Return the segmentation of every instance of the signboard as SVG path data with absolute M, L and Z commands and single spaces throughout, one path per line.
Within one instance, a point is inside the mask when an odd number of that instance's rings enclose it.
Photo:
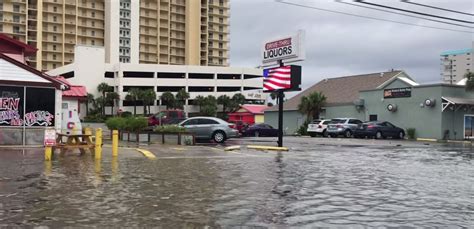
M 384 92 L 384 98 L 398 98 L 411 97 L 411 93 L 412 89 L 409 87 L 405 88 L 401 88 L 385 89 Z
M 54 126 L 55 102 L 55 89 L 49 88 L 32 88 L 26 87 L 26 106 L 24 118 L 24 122 L 25 126 Z
M 0 126 L 23 126 L 24 94 L 24 87 L 4 86 L 0 86 Z
M 282 37 L 265 42 L 263 46 L 262 53 L 262 62 L 264 66 L 274 65 L 277 64 L 280 60 L 286 63 L 294 62 L 304 60 L 305 56 L 303 47 L 304 31 L 299 30 L 296 34 Z
M 56 133 L 55 129 L 53 129 L 47 128 L 49 129 L 45 129 L 44 138 L 44 146 L 55 146 L 56 144 Z
M 264 79 L 263 84 L 264 92 L 269 92 L 278 90 L 291 91 L 301 91 L 301 66 L 291 65 L 289 66 L 285 66 L 267 69 L 264 69 L 263 73 Z

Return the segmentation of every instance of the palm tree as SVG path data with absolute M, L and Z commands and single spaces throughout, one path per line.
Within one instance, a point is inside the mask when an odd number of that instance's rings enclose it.
M 226 113 L 226 108 L 230 107 L 232 102 L 231 98 L 229 96 L 225 95 L 222 95 L 217 98 L 217 104 L 218 104 L 222 105 L 223 109 L 222 112 L 225 113 Z
M 201 115 L 208 116 L 215 116 L 217 111 L 217 100 L 214 96 L 210 95 L 206 97 L 205 96 L 204 102 L 202 108 L 202 110 L 200 110 Z
M 180 89 L 182 90 L 179 90 L 176 96 L 176 100 L 178 108 L 183 109 L 187 99 L 191 98 L 190 97 L 189 93 L 184 89 Z
M 240 105 L 242 105 L 246 103 L 246 99 L 244 95 L 240 93 L 239 93 L 232 95 L 232 101 L 229 106 L 230 110 L 234 110 L 240 107 Z
M 194 101 L 195 101 L 195 104 L 199 106 L 199 112 L 201 112 L 202 108 L 202 107 L 205 103 L 206 98 L 203 96 L 200 95 L 196 97 Z
M 134 115 L 136 115 L 136 103 L 139 99 L 141 91 L 137 88 L 133 88 L 129 90 L 127 96 L 126 95 L 125 100 L 130 101 L 132 101 L 134 105 Z
M 98 85 L 97 89 L 101 94 L 102 92 L 102 98 L 104 98 L 100 101 L 102 101 L 101 105 L 101 109 L 102 115 L 105 115 L 105 106 L 107 101 L 106 100 L 106 92 L 109 92 L 112 87 L 106 83 L 104 82 Z
M 298 110 L 302 113 L 306 115 L 308 120 L 313 119 L 318 119 L 323 106 L 325 105 L 327 98 L 325 95 L 319 92 L 314 92 L 307 96 L 303 96 L 299 105 L 298 106 Z
M 143 102 L 144 110 L 144 115 L 148 114 L 147 113 L 147 111 L 146 107 L 148 106 L 148 112 L 151 112 L 150 107 L 150 106 L 154 104 L 154 102 L 156 99 L 156 94 L 154 90 L 152 89 L 146 89 L 148 90 L 141 91 L 140 98 Z
M 474 73 L 469 71 L 463 76 L 467 79 L 466 82 L 466 91 L 474 91 Z
M 94 95 L 89 93 L 87 93 L 87 97 L 85 102 L 86 108 L 86 116 L 90 115 L 89 114 L 89 104 L 93 103 L 94 101 Z
M 114 109 L 114 105 L 115 107 L 116 102 L 118 102 L 120 98 L 119 94 L 116 92 L 108 92 L 106 95 L 106 99 L 107 103 L 111 105 L 111 112 L 113 116 L 115 114 Z
M 162 99 L 162 104 L 164 104 L 166 105 L 166 109 L 171 109 L 176 107 L 176 100 L 174 95 L 170 92 L 164 92 L 160 97 L 161 101 Z

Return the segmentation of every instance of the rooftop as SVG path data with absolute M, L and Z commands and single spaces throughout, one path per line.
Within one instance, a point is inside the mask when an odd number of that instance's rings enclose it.
M 456 50 L 446 51 L 441 53 L 441 56 L 456 55 L 460 55 L 470 53 L 474 52 L 473 51 L 473 49 L 463 49 L 461 50 Z

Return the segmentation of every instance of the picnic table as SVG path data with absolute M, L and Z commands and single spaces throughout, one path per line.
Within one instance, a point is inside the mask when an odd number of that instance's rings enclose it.
M 94 153 L 94 149 L 95 145 L 92 141 L 92 135 L 90 134 L 64 134 L 58 133 L 57 135 L 56 142 L 56 146 L 52 148 L 55 149 L 60 149 L 62 153 L 63 152 L 72 149 L 79 149 L 81 153 L 81 154 L 85 154 L 87 148 L 88 149 L 89 149 L 91 153 Z M 66 139 L 66 141 L 63 140 Z

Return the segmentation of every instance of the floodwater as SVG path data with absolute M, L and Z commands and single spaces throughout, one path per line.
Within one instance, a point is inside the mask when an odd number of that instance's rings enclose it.
M 170 152 L 155 161 L 139 158 L 104 159 L 101 164 L 96 164 L 91 157 L 71 155 L 56 159 L 51 163 L 43 163 L 41 151 L 2 151 L 0 155 L 0 227 L 10 226 L 27 227 L 37 226 L 58 227 L 81 227 L 100 226 L 185 228 L 254 226 L 259 227 L 352 227 L 439 227 L 443 228 L 472 227 L 474 223 L 474 154 L 470 149 L 443 147 L 389 147 L 301 146 L 285 153 L 246 151 L 228 153 L 208 148 L 201 148 L 186 152 Z

